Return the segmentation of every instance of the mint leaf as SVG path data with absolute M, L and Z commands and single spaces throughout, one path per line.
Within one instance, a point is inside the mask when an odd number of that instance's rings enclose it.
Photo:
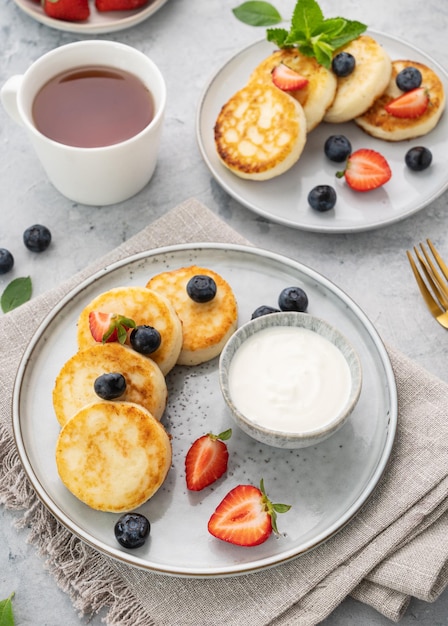
M 32 288 L 31 278 L 29 277 L 23 277 L 17 278 L 10 282 L 5 289 L 1 297 L 0 303 L 2 311 L 6 313 L 26 302 L 31 298 Z
M 319 63 L 325 67 L 330 68 L 334 52 L 359 36 L 366 30 L 367 26 L 357 21 L 348 20 L 342 17 L 325 18 L 319 5 L 316 0 L 297 0 L 292 16 L 289 30 L 281 28 L 271 28 L 266 31 L 267 40 L 276 44 L 279 48 L 296 47 L 306 56 L 315 57 Z M 270 6 L 269 12 L 273 7 L 268 3 L 255 1 L 245 3 L 233 12 L 237 17 L 246 23 L 253 25 L 273 25 L 279 22 L 264 22 L 256 20 L 255 15 L 259 15 L 259 6 Z M 242 12 L 242 17 L 239 13 L 239 9 L 248 5 L 251 9 L 248 13 Z
M 7 599 L 0 601 L 0 626 L 14 626 L 14 620 L 12 608 L 12 598 L 14 594 L 13 592 Z
M 282 21 L 282 17 L 275 7 L 269 3 L 262 0 L 250 0 L 231 10 L 233 14 L 243 23 L 254 26 L 269 26 L 277 24 Z

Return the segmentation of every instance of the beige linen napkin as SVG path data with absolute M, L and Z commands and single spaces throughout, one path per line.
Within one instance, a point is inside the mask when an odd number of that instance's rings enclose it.
M 391 620 L 398 621 L 405 611 L 411 595 L 427 601 L 435 600 L 448 583 L 448 387 L 392 348 L 388 349 L 397 381 L 399 401 L 399 426 L 390 462 L 382 480 L 361 512 L 339 533 L 318 548 L 284 565 L 250 575 L 221 579 L 188 579 L 164 576 L 140 570 L 108 558 L 82 542 L 61 526 L 37 499 L 22 469 L 12 437 L 11 420 L 11 394 L 15 375 L 21 356 L 40 321 L 65 293 L 105 265 L 137 252 L 175 243 L 210 241 L 249 244 L 204 206 L 191 198 L 115 250 L 62 285 L 0 318 L 0 344 L 2 348 L 0 379 L 0 499 L 6 507 L 22 511 L 21 525 L 31 527 L 29 539 L 46 559 L 47 566 L 81 613 L 88 614 L 107 609 L 107 624 L 123 626 L 241 626 L 281 625 L 308 626 L 320 623 L 349 594 L 379 610 Z

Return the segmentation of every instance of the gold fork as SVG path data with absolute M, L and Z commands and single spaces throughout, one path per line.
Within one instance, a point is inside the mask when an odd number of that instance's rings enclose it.
M 448 329 L 448 286 L 446 281 L 448 281 L 448 268 L 433 244 L 428 238 L 426 242 L 436 262 L 434 262 L 422 243 L 419 244 L 420 250 L 414 245 L 414 252 L 420 266 L 425 279 L 419 271 L 411 253 L 407 250 L 407 256 L 422 295 L 432 315 L 443 327 Z

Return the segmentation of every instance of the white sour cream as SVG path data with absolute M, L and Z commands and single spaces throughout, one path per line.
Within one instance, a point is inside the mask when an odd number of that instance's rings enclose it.
M 273 327 L 264 329 L 247 339 L 235 353 L 229 371 L 229 390 L 232 400 L 241 413 L 253 422 L 270 429 L 295 433 L 308 432 L 322 427 L 332 421 L 344 406 L 350 393 L 351 382 L 349 366 L 340 350 L 327 339 L 309 329 L 297 327 Z

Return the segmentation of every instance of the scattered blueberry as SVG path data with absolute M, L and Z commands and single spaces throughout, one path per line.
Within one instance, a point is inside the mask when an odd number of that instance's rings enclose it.
M 140 547 L 144 544 L 150 532 L 150 522 L 144 515 L 137 513 L 126 513 L 119 518 L 114 527 L 114 533 L 117 540 L 123 547 L 132 549 Z
M 354 69 L 356 64 L 355 57 L 351 54 L 347 52 L 340 52 L 333 58 L 332 63 L 332 69 L 335 75 L 339 77 L 345 77 L 351 74 Z
M 252 314 L 251 319 L 255 319 L 255 318 L 274 313 L 280 312 L 280 309 L 275 308 L 267 305 L 260 305 Z
M 295 286 L 283 288 L 278 299 L 278 305 L 282 311 L 292 311 L 305 312 L 308 306 L 308 298 L 306 292 L 302 288 Z
M 427 169 L 430 165 L 432 161 L 432 155 L 431 151 L 427 148 L 422 146 L 417 146 L 419 147 L 414 147 L 408 150 L 405 156 L 405 163 L 411 170 L 416 171 L 421 171 Z
M 105 400 L 112 400 L 121 397 L 124 393 L 126 389 L 126 378 L 120 373 L 114 372 L 112 373 L 105 373 L 97 377 L 94 382 L 94 391 L 99 397 Z
M 337 197 L 335 189 L 329 185 L 318 185 L 311 190 L 308 195 L 308 201 L 310 206 L 315 210 L 322 212 L 327 211 L 333 209 L 336 203 Z
M 189 296 L 192 300 L 198 303 L 204 303 L 210 301 L 215 297 L 217 289 L 216 283 L 212 277 L 205 275 L 196 275 L 191 278 L 188 283 L 186 288 Z
M 416 67 L 410 66 L 403 69 L 397 74 L 396 79 L 396 84 L 400 90 L 406 92 L 416 88 L 420 87 L 422 80 L 422 74 Z
M 342 162 L 346 160 L 352 151 L 352 147 L 350 142 L 346 136 L 342 135 L 330 135 L 327 139 L 324 145 L 324 150 L 326 157 L 335 162 Z
M 26 229 L 23 234 L 23 240 L 26 247 L 30 250 L 34 252 L 41 252 L 47 249 L 50 244 L 51 240 L 51 234 L 48 228 L 40 224 L 36 224 Z
M 10 251 L 4 248 L 0 248 L 0 274 L 5 274 L 11 270 L 14 264 L 14 258 Z
M 133 329 L 130 335 L 130 342 L 133 349 L 142 354 L 150 354 L 156 351 L 161 346 L 161 336 L 159 331 L 155 328 L 149 325 L 139 325 Z

